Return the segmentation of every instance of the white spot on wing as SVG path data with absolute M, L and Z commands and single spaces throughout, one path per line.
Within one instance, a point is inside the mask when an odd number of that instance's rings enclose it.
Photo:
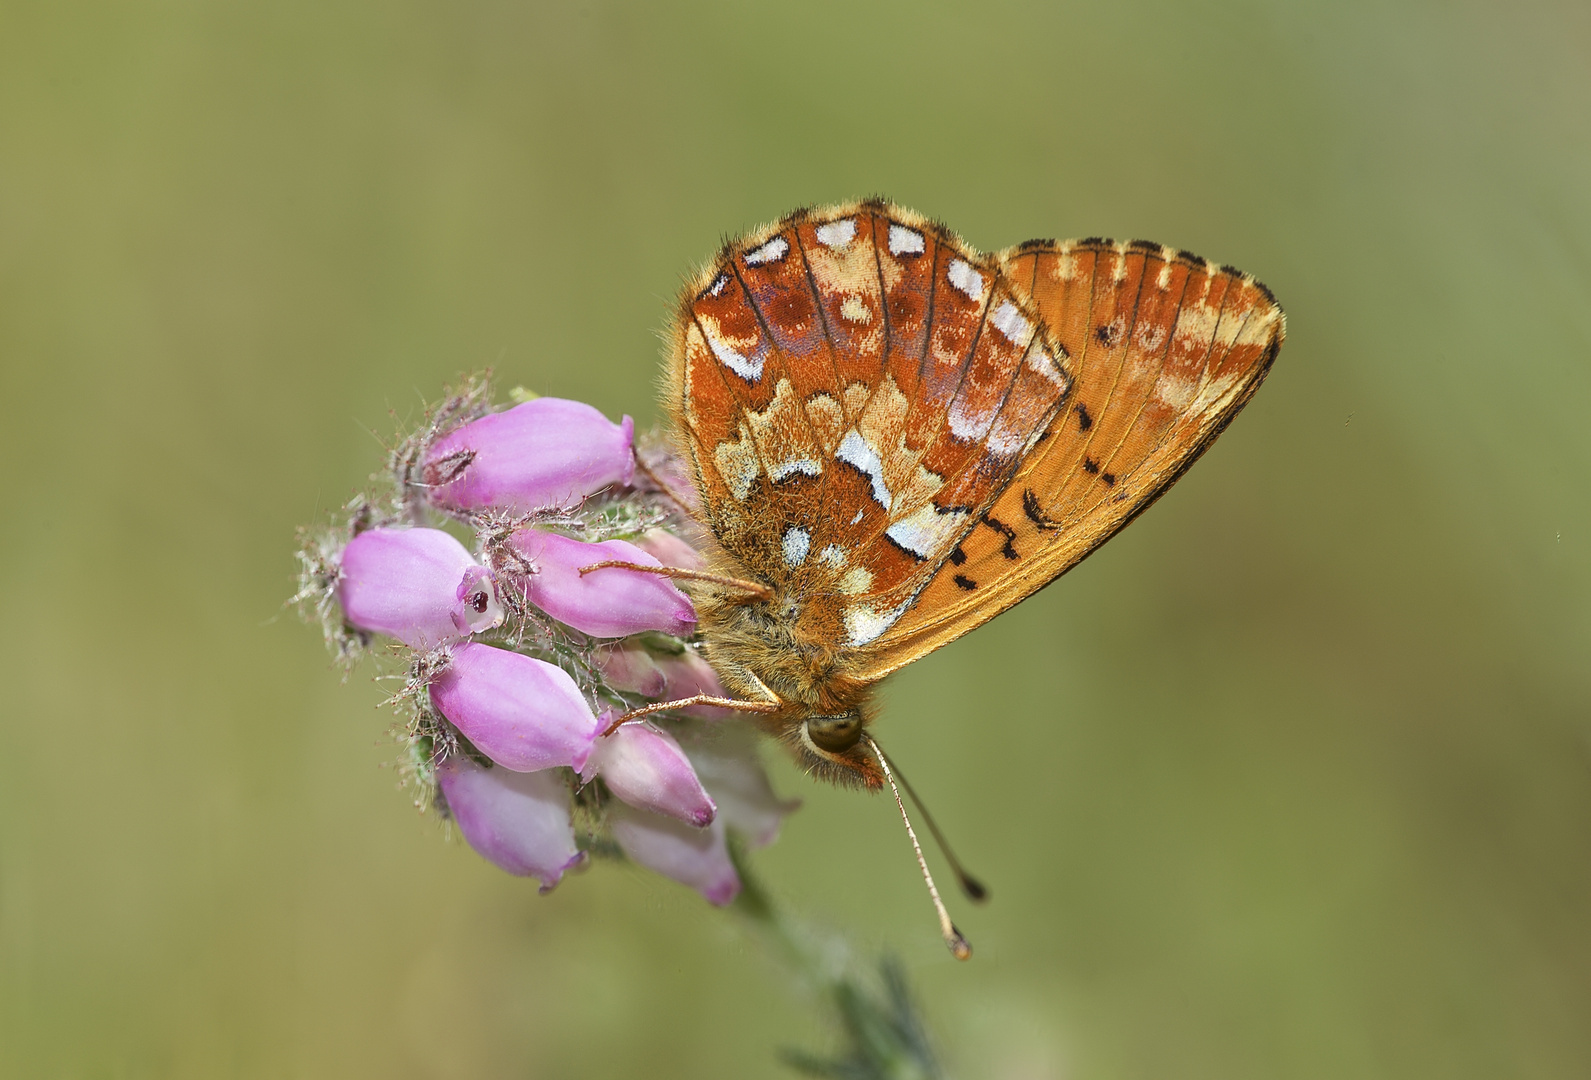
M 849 523 L 854 526 L 856 524 L 860 522 L 865 515 L 865 508 L 863 508 L 858 510 Z
M 707 290 L 707 294 L 714 297 L 719 296 L 729 281 L 729 276 L 721 271 L 711 284 Z
M 905 609 L 905 605 L 880 614 L 871 606 L 859 604 L 848 609 L 845 618 L 846 626 L 850 636 L 849 644 L 853 646 L 861 646 L 873 641 L 882 634 L 898 619 Z
M 1026 348 L 1033 335 L 1033 325 L 1010 300 L 1006 300 L 999 305 L 991 317 L 992 324 L 1011 342 L 1021 348 Z
M 748 265 L 757 266 L 780 260 L 788 253 L 789 246 L 786 240 L 781 236 L 776 236 L 771 239 L 756 249 L 746 254 L 745 261 Z
M 853 427 L 846 432 L 836 452 L 837 459 L 852 465 L 869 477 L 873 496 L 878 503 L 887 510 L 891 504 L 891 495 L 884 483 L 882 462 L 878 453 Z
M 823 548 L 819 555 L 819 559 L 827 565 L 837 568 L 843 566 L 847 561 L 847 556 L 845 550 L 837 544 L 830 544 Z
M 921 233 L 897 224 L 892 223 L 889 228 L 888 243 L 890 253 L 895 256 L 908 255 L 921 255 L 925 250 L 925 240 Z
M 952 260 L 947 271 L 947 278 L 953 286 L 974 301 L 982 300 L 984 288 L 984 279 L 967 261 L 957 258 Z
M 724 365 L 747 381 L 755 383 L 760 379 L 763 367 L 763 357 L 748 357 L 733 349 L 714 335 L 709 333 L 708 342 L 714 354 Z
M 821 475 L 821 462 L 811 458 L 800 458 L 777 462 L 769 467 L 769 475 L 772 482 L 777 483 L 793 475 L 800 474 L 813 477 Z
M 810 534 L 806 529 L 793 526 L 786 531 L 782 539 L 782 554 L 785 565 L 789 567 L 799 566 L 805 561 L 810 547 Z
M 829 247 L 842 247 L 850 243 L 856 233 L 856 225 L 853 219 L 847 218 L 838 221 L 826 223 L 817 227 L 815 233 L 819 242 Z
M 867 593 L 872 588 L 873 578 L 871 573 L 866 567 L 858 566 L 852 568 L 839 580 L 838 587 L 839 592 L 845 595 L 859 595 Z
M 969 515 L 962 511 L 941 514 L 933 504 L 929 503 L 889 526 L 885 534 L 904 549 L 921 558 L 929 558 L 957 533 Z

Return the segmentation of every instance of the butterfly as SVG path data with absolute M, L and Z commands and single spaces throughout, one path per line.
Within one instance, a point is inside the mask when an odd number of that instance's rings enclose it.
M 1271 293 L 1251 276 L 1147 241 L 1035 240 L 986 256 L 934 221 L 883 200 L 872 200 L 793 213 L 728 245 L 688 284 L 673 322 L 664 394 L 699 499 L 701 519 L 717 544 L 711 575 L 721 583 L 698 603 L 699 630 L 710 662 L 733 697 L 715 702 L 750 712 L 815 775 L 877 789 L 895 777 L 870 732 L 873 690 L 883 677 L 968 632 L 1057 579 L 1148 508 L 1210 445 L 1259 387 L 1282 345 L 1286 319 Z M 948 942 L 960 953 L 930 880 Z

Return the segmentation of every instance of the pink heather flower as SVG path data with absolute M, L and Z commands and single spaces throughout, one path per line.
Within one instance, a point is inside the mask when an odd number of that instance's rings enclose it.
M 570 815 L 570 791 L 567 785 L 551 772 L 515 772 L 502 768 L 485 768 L 457 754 L 436 767 L 438 782 L 451 814 L 468 843 L 478 853 L 510 874 L 538 877 L 543 893 L 553 888 L 565 871 L 583 862 L 586 854 L 577 850 Z
M 698 695 L 721 697 L 728 696 L 714 670 L 697 651 L 687 648 L 680 655 L 656 657 L 655 662 L 665 677 L 665 688 L 657 696 L 659 700 L 679 700 Z M 680 714 L 704 720 L 715 720 L 733 718 L 743 715 L 735 711 L 714 706 L 696 705 L 677 710 Z
M 510 543 L 536 569 L 534 573 L 515 579 L 529 600 L 548 615 L 580 631 L 598 637 L 621 637 L 653 629 L 686 638 L 694 631 L 696 616 L 690 600 L 665 577 L 617 568 L 601 568 L 582 577 L 579 569 L 602 561 L 615 560 L 653 566 L 662 564 L 629 542 L 614 540 L 592 544 L 533 529 L 520 529 L 513 534 Z
M 698 779 L 690 760 L 673 737 L 645 722 L 632 722 L 599 739 L 582 772 L 582 778 L 588 781 L 595 775 L 600 775 L 613 795 L 635 808 L 669 816 L 699 828 L 709 825 L 716 815 L 716 806 Z
M 696 570 L 703 569 L 706 563 L 700 552 L 678 536 L 659 528 L 650 528 L 634 541 L 635 545 L 658 560 L 661 565 Z
M 574 506 L 583 498 L 613 484 L 628 485 L 633 474 L 633 420 L 627 416 L 616 426 L 591 405 L 545 396 L 465 424 L 438 438 L 425 455 L 422 474 L 433 504 L 456 510 L 496 509 L 518 514 L 540 509 Z
M 347 622 L 362 630 L 385 634 L 415 648 L 424 649 L 499 625 L 504 617 L 491 576 L 451 534 L 431 528 L 375 528 L 356 535 L 342 550 L 337 595 Z
M 764 847 L 777 839 L 783 818 L 801 806 L 800 799 L 782 800 L 774 793 L 767 774 L 757 757 L 756 748 L 749 731 L 738 728 L 727 734 L 723 728 L 715 728 L 713 737 L 692 740 L 686 750 L 696 775 L 717 806 L 719 819 L 729 828 L 744 837 L 753 848 Z
M 503 649 L 467 642 L 454 648 L 450 663 L 430 686 L 430 697 L 437 710 L 492 761 L 510 771 L 529 772 L 560 766 L 583 768 L 602 726 L 569 674 L 553 664 Z
M 660 697 L 667 685 L 667 677 L 646 649 L 638 645 L 618 643 L 598 649 L 595 655 L 596 663 L 608 685 L 617 691 L 640 694 L 650 698 Z
M 724 824 L 717 820 L 705 828 L 694 828 L 676 819 L 632 808 L 621 802 L 610 803 L 609 819 L 615 839 L 625 854 L 638 864 L 695 889 L 713 905 L 724 906 L 731 902 L 740 890 L 740 881 L 728 854 Z

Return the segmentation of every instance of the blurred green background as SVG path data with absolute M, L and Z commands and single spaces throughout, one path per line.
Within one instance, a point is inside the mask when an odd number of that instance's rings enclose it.
M 995 895 L 988 907 L 954 906 L 979 955 L 959 966 L 944 952 L 892 806 L 776 771 L 779 787 L 808 801 L 758 867 L 795 911 L 903 958 L 954 1073 L 1001 1078 L 1583 1077 L 1591 1073 L 1591 349 L 1591 10 L 1583 3 L 872 5 L 402 3 L 7 0 L 0 7 L 0 438 L 8 509 L 1 537 L 4 773 L 0 786 L 0 1075 L 53 1077 L 677 1077 L 782 1075 L 777 1046 L 830 1047 L 835 1031 L 733 920 L 661 878 L 606 864 L 543 897 L 443 838 L 397 791 L 371 666 L 341 685 L 315 631 L 281 608 L 293 588 L 294 528 L 342 502 L 379 463 L 382 441 L 459 372 L 494 365 L 501 379 L 654 421 L 660 328 L 682 274 L 731 234 L 805 203 L 881 193 L 947 221 L 986 250 L 1034 236 L 1141 235 L 1252 270 L 1287 306 L 1290 338 L 1268 383 L 1224 439 L 1155 510 L 1058 585 L 890 683 L 881 732 Z

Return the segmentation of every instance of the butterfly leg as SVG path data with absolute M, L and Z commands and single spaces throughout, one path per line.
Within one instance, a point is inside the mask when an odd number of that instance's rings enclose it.
M 579 568 L 580 576 L 604 568 L 620 568 L 643 573 L 650 573 L 675 579 L 699 581 L 745 592 L 753 599 L 772 600 L 773 590 L 756 582 L 684 568 L 645 565 L 621 560 L 606 560 Z
M 784 706 L 778 702 L 756 702 L 705 695 L 695 695 L 687 698 L 656 703 L 631 710 L 616 718 L 602 733 L 603 737 L 610 735 L 624 724 L 642 719 L 651 714 L 682 708 L 700 705 L 712 706 L 739 711 L 766 713 L 777 711 Z

